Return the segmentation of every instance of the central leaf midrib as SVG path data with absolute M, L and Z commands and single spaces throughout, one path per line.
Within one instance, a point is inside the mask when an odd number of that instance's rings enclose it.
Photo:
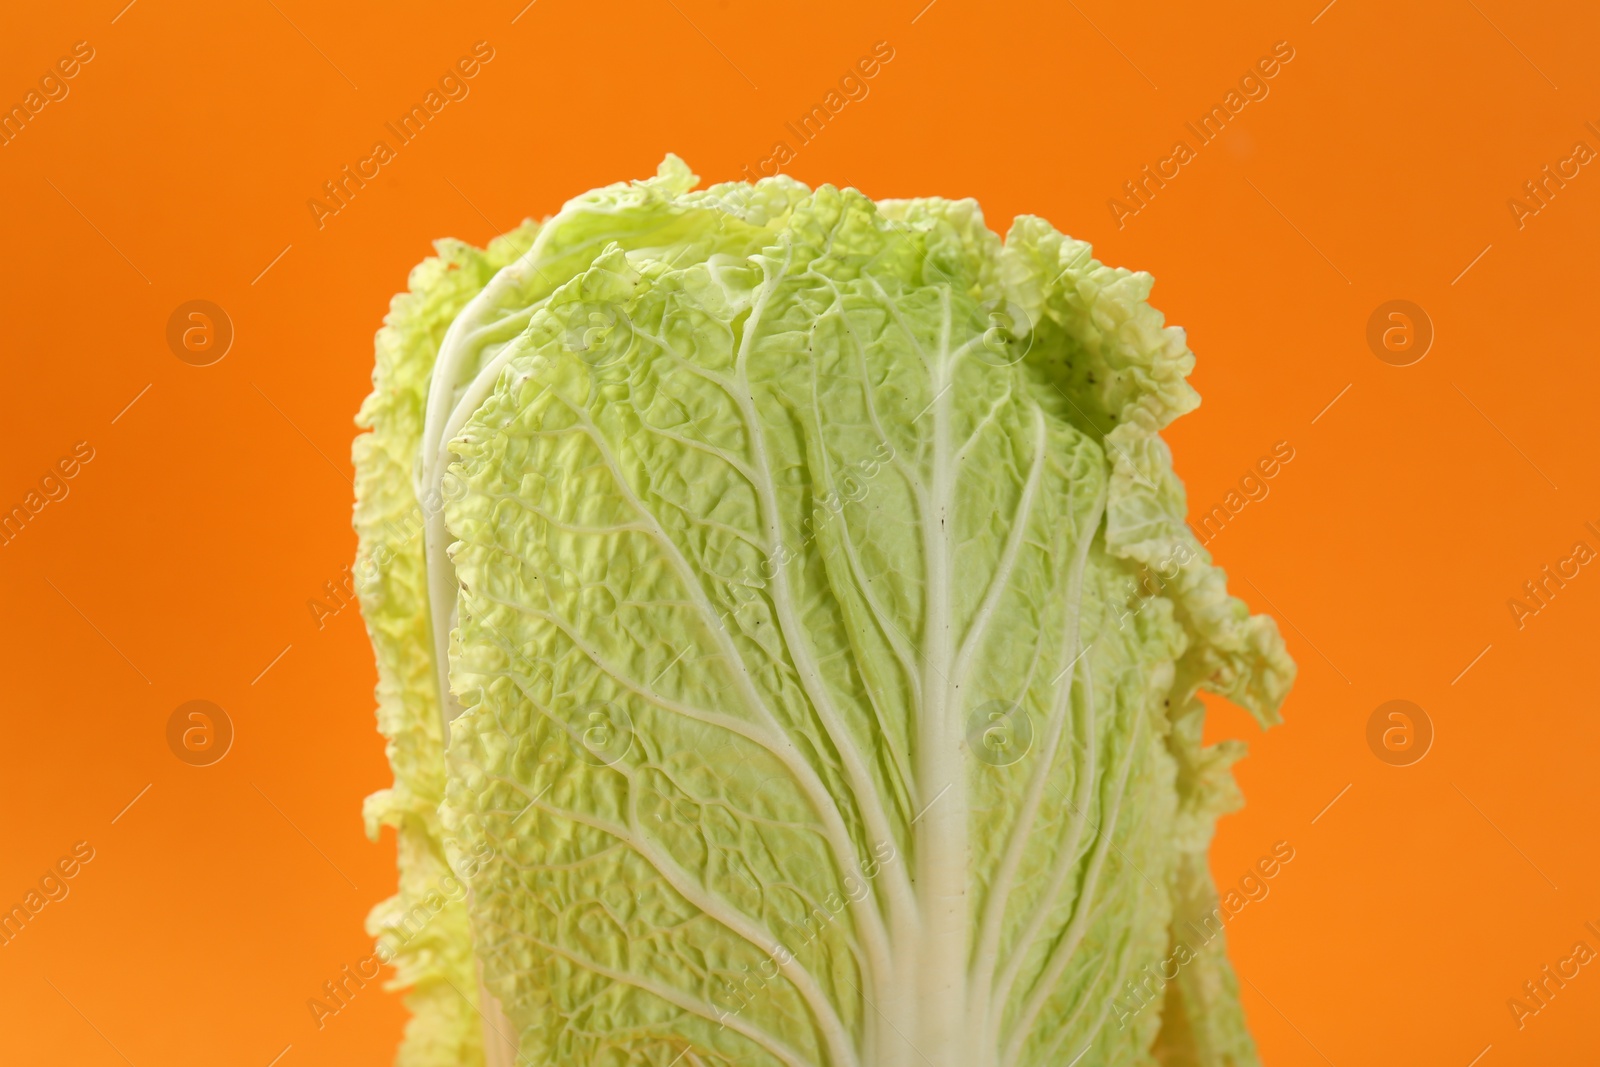
M 929 364 L 930 386 L 934 393 L 929 503 L 923 523 L 925 582 L 925 623 L 922 630 L 923 702 L 917 713 L 919 795 L 930 798 L 916 828 L 917 903 L 922 935 L 915 952 L 919 988 L 915 1033 L 907 1038 L 922 1055 L 935 1054 L 948 1064 L 968 1064 L 964 1031 L 968 929 L 969 799 L 962 761 L 962 733 L 957 718 L 961 704 L 958 681 L 951 679 L 954 650 L 953 618 L 955 491 L 956 472 L 951 449 L 951 293 L 945 288 L 939 292 L 942 310 L 938 348 Z

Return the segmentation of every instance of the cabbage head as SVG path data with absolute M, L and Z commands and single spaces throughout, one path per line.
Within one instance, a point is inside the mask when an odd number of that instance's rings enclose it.
M 368 921 L 413 1013 L 397 1063 L 409 1067 L 520 1063 L 569 1067 L 999 1067 L 1257 1064 L 1226 953 L 1206 853 L 1217 817 L 1241 803 L 1231 772 L 1240 744 L 1202 745 L 1203 689 L 1273 722 L 1295 672 L 1272 620 L 1251 616 L 1185 524 L 1185 495 L 1159 431 L 1198 403 L 1185 336 L 1146 303 L 1151 277 L 1107 266 L 1039 218 L 1018 217 L 1002 241 L 971 200 L 885 200 L 781 177 L 707 187 L 671 156 L 653 179 L 598 189 L 479 248 L 444 240 L 391 304 L 356 445 L 359 594 L 379 665 L 378 712 L 396 782 L 367 801 L 368 830 L 397 829 L 400 888 Z

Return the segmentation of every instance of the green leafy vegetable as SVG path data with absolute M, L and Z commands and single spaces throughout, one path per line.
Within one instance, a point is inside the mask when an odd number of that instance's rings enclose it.
M 380 667 L 379 709 L 397 785 L 369 800 L 368 821 L 400 829 L 401 894 L 373 912 L 372 932 L 392 936 L 419 907 L 432 918 L 396 951 L 414 1015 L 399 1062 L 758 1067 L 1000 1067 L 1256 1063 L 1221 940 L 1188 938 L 1217 906 L 1205 856 L 1216 817 L 1240 803 L 1230 768 L 1242 745 L 1201 746 L 1201 688 L 1224 695 L 1271 724 L 1295 673 L 1271 619 L 1250 616 L 1184 524 L 1185 497 L 1158 431 L 1197 404 L 1184 337 L 1147 304 L 1150 276 L 1101 266 L 1086 245 L 1022 216 L 1002 242 L 972 201 L 884 201 L 782 178 L 707 188 L 670 156 L 654 179 L 597 190 L 477 251 L 452 242 L 417 269 L 379 336 L 377 369 L 357 449 L 361 596 Z M 454 870 L 467 899 L 427 902 Z M 1146 968 L 1175 957 L 1179 970 L 1151 985 Z

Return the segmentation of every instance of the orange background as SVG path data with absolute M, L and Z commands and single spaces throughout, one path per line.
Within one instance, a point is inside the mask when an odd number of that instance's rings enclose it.
M 1283 839 L 1297 855 L 1228 927 L 1246 1009 L 1267 1065 L 1417 1065 L 1538 1065 L 1594 1063 L 1600 1039 L 1600 966 L 1588 966 L 1519 1031 L 1505 1003 L 1600 921 L 1594 648 L 1600 628 L 1600 575 L 1591 564 L 1519 632 L 1505 602 L 1600 523 L 1593 316 L 1600 180 L 1587 166 L 1519 230 L 1506 201 L 1600 122 L 1593 7 L 1496 1 L 1418 3 L 1173 4 L 805 3 L 754 9 L 715 0 L 437 4 L 186 3 L 110 0 L 79 5 L 12 5 L 0 19 L 0 102 L 19 100 L 55 60 L 86 39 L 96 56 L 0 155 L 6 384 L 0 391 L 0 507 L 10 509 L 79 440 L 96 456 L 0 555 L 0 667 L 6 679 L 0 903 L 10 905 L 80 839 L 97 855 L 0 957 L 0 1063 L 267 1065 L 388 1064 L 404 1021 L 398 997 L 371 986 L 318 1032 L 304 1002 L 371 947 L 362 919 L 394 886 L 393 843 L 362 836 L 360 799 L 391 780 L 373 722 L 374 662 L 354 608 L 316 624 L 307 606 L 353 557 L 349 442 L 372 367 L 372 335 L 409 269 L 445 234 L 478 242 L 593 186 L 648 174 L 670 149 L 710 181 L 738 177 L 880 40 L 895 58 L 786 170 L 808 183 L 854 184 L 873 196 L 976 196 L 996 228 L 1027 211 L 1093 243 L 1103 261 L 1152 271 L 1156 305 L 1189 331 L 1203 407 L 1167 432 L 1197 516 L 1282 440 L 1296 456 L 1211 545 L 1237 593 L 1278 619 L 1302 672 L 1281 727 L 1261 736 L 1239 711 L 1217 705 L 1210 732 L 1252 742 L 1238 773 L 1249 807 L 1221 821 L 1212 862 L 1224 887 Z M 496 50 L 470 87 L 320 231 L 305 204 L 480 39 Z M 1296 51 L 1269 88 L 1120 230 L 1105 204 L 1282 39 Z M 197 697 L 223 705 L 238 731 L 231 753 L 212 768 L 184 766 L 165 745 L 168 714 Z M 1380 363 L 1364 340 L 1368 314 L 1393 297 L 1420 303 L 1437 329 L 1428 357 L 1404 369 Z M 227 358 L 203 369 L 178 361 L 163 338 L 171 310 L 193 297 L 220 303 L 237 329 Z M 1379 762 L 1364 739 L 1371 711 L 1393 697 L 1418 702 L 1438 733 L 1425 760 L 1402 769 Z

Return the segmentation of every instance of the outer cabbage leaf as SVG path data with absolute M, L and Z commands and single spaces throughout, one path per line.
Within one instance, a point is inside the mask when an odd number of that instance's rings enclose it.
M 468 301 L 530 243 L 538 227 L 529 222 L 480 250 L 456 241 L 439 241 L 437 254 L 412 270 L 408 292 L 396 296 L 377 339 L 373 392 L 362 406 L 357 425 L 372 431 L 356 438 L 353 448 L 356 491 L 354 524 L 360 540 L 354 578 L 378 664 L 377 719 L 395 775 L 394 785 L 367 798 L 364 811 L 368 834 L 375 839 L 384 824 L 397 830 L 399 893 L 373 908 L 367 927 L 396 967 L 394 986 L 412 988 L 406 1002 L 412 1014 L 397 1060 L 400 1067 L 472 1067 L 483 1062 L 482 1027 L 477 1009 L 477 976 L 464 901 L 443 892 L 453 881 L 440 836 L 438 806 L 444 791 L 443 746 L 429 628 L 422 531 L 424 516 L 411 480 L 423 428 L 422 415 L 436 353 L 448 327 Z
M 1201 747 L 1199 687 L 1225 694 L 1271 722 L 1294 673 L 1270 620 L 1250 617 L 1183 525 L 1184 498 L 1158 430 L 1195 404 L 1184 338 L 1145 303 L 1150 278 L 1094 263 L 1087 247 L 1024 217 L 1001 244 L 971 202 L 887 201 L 780 180 L 692 193 L 670 160 L 656 182 L 606 189 L 568 206 L 490 300 L 479 301 L 497 347 L 462 357 L 447 407 L 466 408 L 439 455 L 454 476 L 445 509 L 455 598 L 449 682 L 456 704 L 442 822 L 451 856 L 492 855 L 471 876 L 475 951 L 530 1063 L 943 1066 L 1256 1062 L 1219 937 L 1177 976 L 1160 1008 L 1129 1017 L 1115 1003 L 1131 976 L 1172 951 L 1175 923 L 1207 913 L 1215 898 L 1203 857 L 1216 816 L 1236 803 L 1231 746 Z

